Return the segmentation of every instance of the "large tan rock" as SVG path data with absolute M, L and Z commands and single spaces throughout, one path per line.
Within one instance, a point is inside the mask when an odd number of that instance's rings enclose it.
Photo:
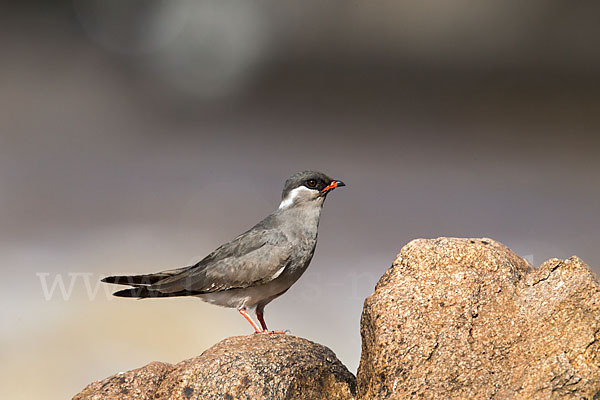
M 357 377 L 359 399 L 393 399 L 416 398 L 439 399 L 600 399 L 600 289 L 598 277 L 576 256 L 564 261 L 552 259 L 535 269 L 503 245 L 490 239 L 439 238 L 430 240 L 418 239 L 405 246 L 392 266 L 380 280 L 374 293 L 366 299 L 361 322 L 361 332 L 363 340 L 361 361 Z
M 73 399 L 76 400 L 149 399 L 157 400 L 228 399 L 354 399 L 356 390 L 355 378 L 328 348 L 294 336 L 278 335 L 256 335 L 228 338 L 207 350 L 199 356 L 173 365 L 161 363 L 152 363 L 139 369 L 110 377 L 102 381 L 92 383 Z
M 132 399 L 147 400 L 154 399 L 154 394 L 167 373 L 174 367 L 170 364 L 157 362 L 153 362 L 143 367 L 124 373 L 116 374 L 101 381 L 94 382 L 86 387 L 83 391 L 76 395 L 72 400 Z

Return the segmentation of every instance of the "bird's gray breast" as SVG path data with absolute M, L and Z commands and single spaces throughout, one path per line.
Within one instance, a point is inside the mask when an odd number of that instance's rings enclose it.
M 285 271 L 285 275 L 293 276 L 297 278 L 308 266 L 313 256 L 317 241 L 318 233 L 318 229 L 321 207 L 299 207 L 294 209 L 289 210 L 280 217 L 282 221 L 281 226 L 282 231 L 288 238 L 292 251 L 290 262 Z

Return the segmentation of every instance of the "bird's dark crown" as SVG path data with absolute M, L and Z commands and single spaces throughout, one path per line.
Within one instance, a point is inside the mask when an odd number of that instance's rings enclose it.
M 305 171 L 294 174 L 286 180 L 284 188 L 282 194 L 282 199 L 286 197 L 290 191 L 301 186 L 305 186 L 309 189 L 321 191 L 331 183 L 332 179 L 323 173 L 316 171 Z

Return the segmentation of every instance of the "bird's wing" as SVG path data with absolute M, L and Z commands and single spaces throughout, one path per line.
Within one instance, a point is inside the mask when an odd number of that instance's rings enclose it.
M 292 247 L 287 237 L 278 230 L 268 229 L 250 230 L 218 248 L 197 264 L 176 275 L 160 281 L 150 286 L 151 290 L 157 290 L 163 293 L 171 293 L 183 291 L 202 293 L 208 293 L 263 284 L 276 278 L 288 264 L 291 255 Z

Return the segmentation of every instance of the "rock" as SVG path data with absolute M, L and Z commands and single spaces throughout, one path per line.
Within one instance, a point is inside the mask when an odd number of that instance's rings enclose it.
M 74 396 L 73 400 L 85 400 L 118 399 L 128 398 L 144 400 L 154 399 L 154 394 L 167 373 L 174 367 L 169 363 L 153 362 L 143 367 L 124 373 L 116 374 L 102 381 L 94 382 L 86 387 L 82 392 Z
M 225 339 L 197 357 L 173 365 L 155 362 L 136 370 L 110 377 L 102 381 L 92 383 L 76 396 L 73 400 L 137 399 L 171 400 L 214 399 L 354 399 L 356 391 L 355 378 L 328 348 L 295 336 L 275 334 L 271 335 L 252 335 Z
M 552 399 L 557 398 L 600 399 L 600 287 L 597 276 L 576 256 L 564 261 L 552 259 L 535 269 L 503 245 L 490 239 L 439 238 L 430 240 L 414 240 L 404 247 L 393 265 L 380 280 L 373 294 L 366 299 L 361 320 L 362 354 L 357 378 L 359 399 L 408 398 L 449 399 Z

